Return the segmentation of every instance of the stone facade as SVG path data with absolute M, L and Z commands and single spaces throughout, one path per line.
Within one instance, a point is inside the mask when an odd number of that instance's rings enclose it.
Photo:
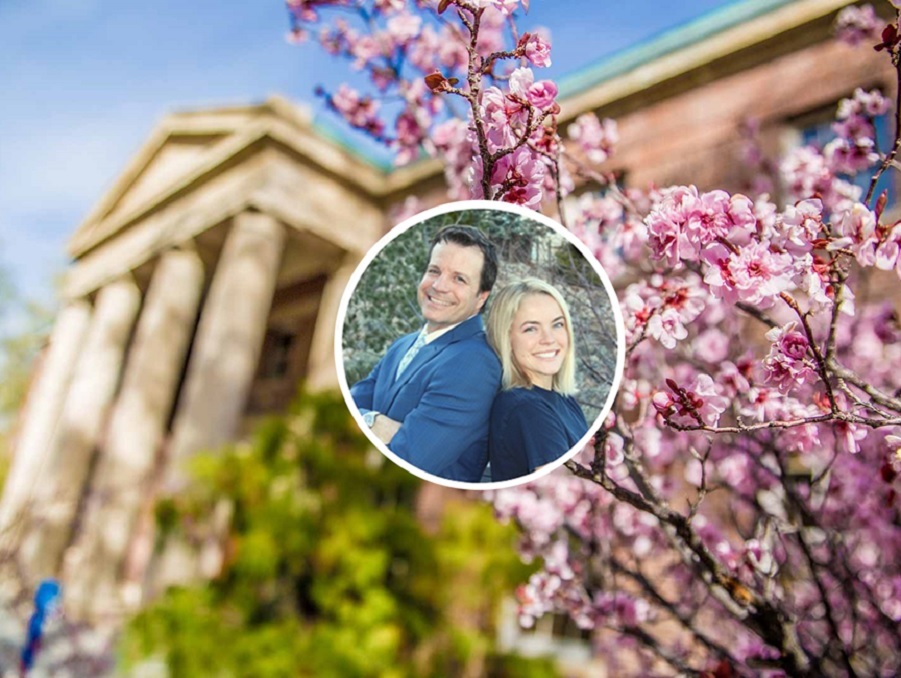
M 432 160 L 387 172 L 323 136 L 301 109 L 276 97 L 260 105 L 172 114 L 164 120 L 71 239 L 72 265 L 65 282 L 61 309 L 21 418 L 16 455 L 0 506 L 0 536 L 32 581 L 51 574 L 65 577 L 69 614 L 92 616 L 99 601 L 107 611 L 136 605 L 144 596 L 148 570 L 156 567 L 167 581 L 216 571 L 216 551 L 198 558 L 172 544 L 165 558 L 154 560 L 152 506 L 159 494 L 179 491 L 186 459 L 240 437 L 255 415 L 282 410 L 302 382 L 315 389 L 338 385 L 332 349 L 340 295 L 357 263 L 389 226 L 389 206 L 413 194 L 426 206 L 442 201 L 441 169 Z M 879 87 L 894 95 L 893 70 L 884 55 L 865 48 L 855 50 L 829 41 L 829 25 L 845 0 L 768 0 L 746 15 L 721 13 L 701 25 L 688 26 L 617 61 L 607 62 L 564 83 L 563 120 L 589 110 L 618 119 L 622 143 L 609 166 L 635 186 L 693 182 L 701 188 L 740 189 L 748 174 L 739 161 L 739 127 L 748 116 L 759 120 L 763 147 L 774 154 L 796 141 L 801 127 L 858 87 Z

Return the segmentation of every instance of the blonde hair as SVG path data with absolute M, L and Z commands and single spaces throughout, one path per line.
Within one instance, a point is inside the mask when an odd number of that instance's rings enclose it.
M 568 305 L 558 290 L 550 284 L 536 278 L 528 278 L 509 284 L 496 293 L 493 297 L 487 320 L 487 334 L 489 342 L 501 360 L 502 368 L 502 389 L 507 390 L 517 387 L 531 388 L 533 384 L 530 379 L 516 364 L 513 358 L 510 334 L 514 317 L 524 299 L 528 296 L 542 294 L 552 297 L 559 304 L 564 317 L 569 343 L 561 368 L 553 378 L 552 389 L 565 395 L 575 393 L 575 354 L 573 329 Z

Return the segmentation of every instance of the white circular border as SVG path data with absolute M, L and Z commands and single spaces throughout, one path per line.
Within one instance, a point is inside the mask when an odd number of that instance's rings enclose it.
M 619 302 L 610 280 L 601 265 L 583 242 L 559 223 L 531 209 L 508 203 L 484 200 L 469 200 L 446 203 L 409 217 L 391 229 L 371 248 L 350 277 L 341 299 L 335 331 L 335 359 L 340 388 L 346 404 L 361 430 L 378 450 L 391 461 L 422 479 L 447 487 L 470 490 L 493 490 L 513 487 L 535 480 L 552 472 L 580 452 L 603 424 L 611 409 L 623 375 L 625 358 L 625 329 Z M 433 217 L 451 212 L 480 209 L 511 212 L 549 227 L 575 246 L 598 275 L 610 299 L 616 330 L 616 363 L 607 399 L 599 414 L 583 438 L 565 454 L 533 473 L 510 480 L 482 483 L 455 481 L 428 473 L 411 463 L 399 457 L 374 435 L 364 421 L 350 393 L 344 368 L 343 345 L 343 330 L 349 301 L 356 289 L 364 272 L 385 247 L 398 236 L 413 227 Z

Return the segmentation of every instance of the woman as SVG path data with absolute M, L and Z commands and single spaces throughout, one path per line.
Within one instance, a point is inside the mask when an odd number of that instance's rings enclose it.
M 487 324 L 488 340 L 500 358 L 502 366 L 502 389 L 494 401 L 490 422 L 489 452 L 492 481 L 508 480 L 527 475 L 558 458 L 573 447 L 586 434 L 588 427 L 582 410 L 571 394 L 575 391 L 575 356 L 573 331 L 568 305 L 556 288 L 534 277 L 504 287 L 493 300 Z

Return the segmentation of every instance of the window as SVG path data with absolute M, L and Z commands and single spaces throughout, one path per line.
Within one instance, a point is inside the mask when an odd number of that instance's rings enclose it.
M 836 137 L 833 127 L 837 107 L 837 103 L 797 117 L 789 122 L 793 129 L 792 140 L 786 145 L 790 147 L 809 145 L 821 150 Z M 893 142 L 894 111 L 874 118 L 876 146 L 879 152 L 884 154 L 890 150 Z M 875 195 L 879 195 L 883 190 L 887 190 L 887 209 L 897 205 L 897 188 L 894 170 L 884 173 L 877 185 Z M 852 175 L 839 175 L 845 180 L 861 189 L 861 197 L 866 196 L 876 166 L 868 170 Z
M 296 338 L 294 334 L 269 328 L 265 341 L 261 363 L 260 376 L 265 379 L 286 377 L 289 373 L 291 349 Z

